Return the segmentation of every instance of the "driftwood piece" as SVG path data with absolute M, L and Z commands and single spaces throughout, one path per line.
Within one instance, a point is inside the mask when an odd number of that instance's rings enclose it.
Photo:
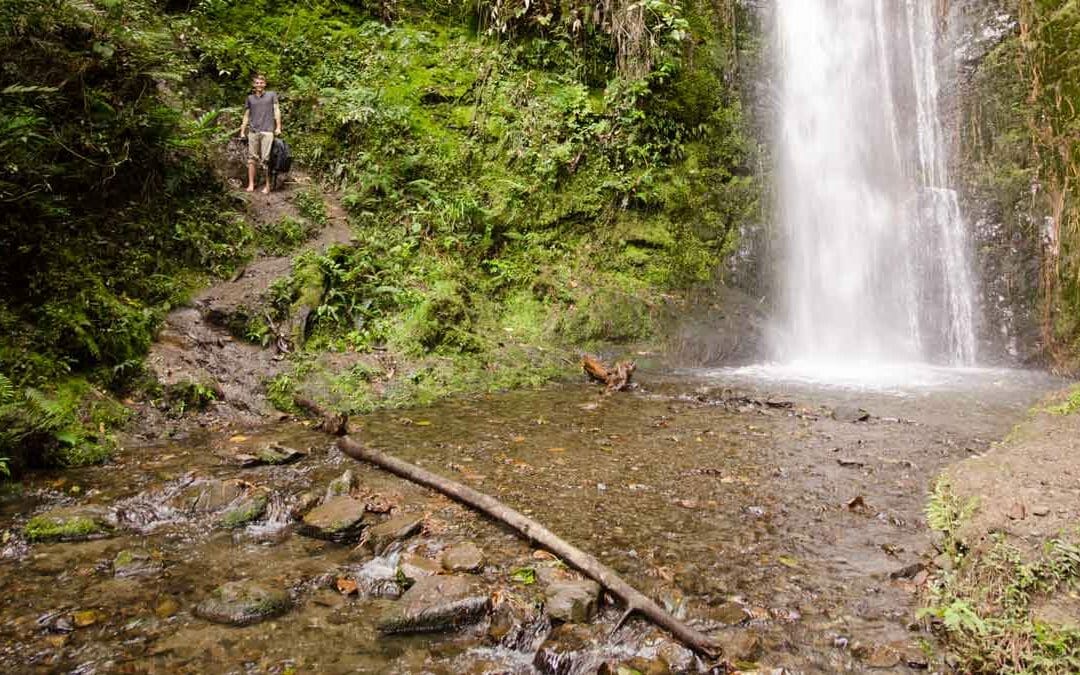
M 599 360 L 585 353 L 582 357 L 581 365 L 585 373 L 593 380 L 606 385 L 607 393 L 624 390 L 629 386 L 631 377 L 636 368 L 636 363 L 632 361 L 624 361 L 615 363 L 610 369 Z
M 347 434 L 348 416 L 338 413 L 332 413 L 325 410 L 314 401 L 297 395 L 293 400 L 296 406 L 308 413 L 313 417 L 320 419 L 320 423 L 318 429 L 330 435 L 339 436 L 343 436 Z
M 537 522 L 487 495 L 382 452 L 367 447 L 346 435 L 338 440 L 337 445 L 342 452 L 355 459 L 373 464 L 403 478 L 438 491 L 507 525 L 551 552 L 601 585 L 625 604 L 626 610 L 620 624 L 633 612 L 638 612 L 658 626 L 668 631 L 678 640 L 698 653 L 713 659 L 720 657 L 721 649 L 713 639 L 678 620 L 649 598 L 632 587 L 614 572 L 591 555 L 573 546 Z

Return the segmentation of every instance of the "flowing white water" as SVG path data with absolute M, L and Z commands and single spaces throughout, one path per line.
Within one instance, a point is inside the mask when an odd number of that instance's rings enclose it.
M 928 0 L 776 0 L 776 33 L 780 82 L 778 140 L 778 213 L 783 233 L 782 310 L 773 350 L 779 362 L 807 365 L 815 373 L 863 371 L 894 371 L 897 363 L 969 366 L 975 362 L 973 283 L 967 255 L 968 238 L 956 193 L 951 189 L 939 100 L 937 3 Z

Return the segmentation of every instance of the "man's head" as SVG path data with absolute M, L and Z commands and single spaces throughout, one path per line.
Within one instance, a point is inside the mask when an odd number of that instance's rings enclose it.
M 266 80 L 264 76 L 260 74 L 256 74 L 252 80 L 252 84 L 253 88 L 257 94 L 261 94 L 266 88 Z

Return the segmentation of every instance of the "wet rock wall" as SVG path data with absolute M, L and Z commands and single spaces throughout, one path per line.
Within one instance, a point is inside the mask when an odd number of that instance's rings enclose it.
M 941 19 L 945 24 L 943 53 L 944 100 L 948 102 L 947 125 L 953 150 L 953 172 L 971 233 L 975 268 L 980 284 L 979 361 L 1010 366 L 1041 365 L 1046 361 L 1040 310 L 1040 288 L 1047 213 L 1024 107 L 1028 88 L 1021 71 L 1018 7 L 1017 0 L 947 0 L 941 3 Z

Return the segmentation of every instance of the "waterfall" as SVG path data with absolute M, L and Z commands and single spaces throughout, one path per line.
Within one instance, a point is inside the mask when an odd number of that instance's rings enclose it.
M 975 358 L 973 285 L 965 222 L 948 172 L 946 138 L 941 120 L 937 4 L 932 0 L 776 0 L 776 44 L 779 72 L 779 116 L 777 124 L 777 213 L 782 234 L 781 311 L 774 347 L 780 361 L 858 365 L 920 361 L 970 366 Z

